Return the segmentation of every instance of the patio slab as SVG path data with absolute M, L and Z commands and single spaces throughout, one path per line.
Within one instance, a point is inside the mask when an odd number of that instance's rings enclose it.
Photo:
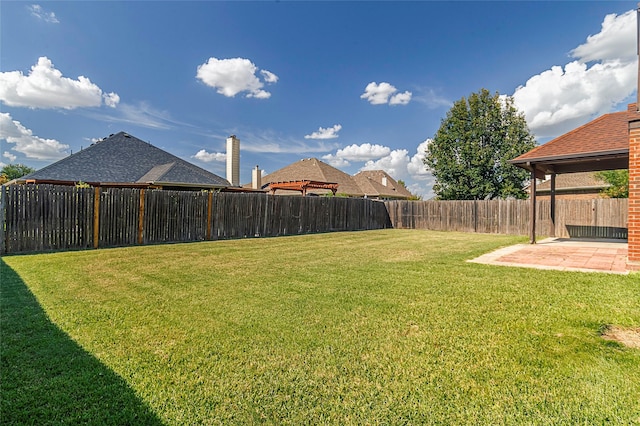
M 534 244 L 520 244 L 503 248 L 468 261 L 470 262 L 506 266 L 512 266 L 554 270 L 626 274 L 630 273 L 626 267 L 628 252 L 628 243 L 624 240 L 604 240 L 549 238 Z

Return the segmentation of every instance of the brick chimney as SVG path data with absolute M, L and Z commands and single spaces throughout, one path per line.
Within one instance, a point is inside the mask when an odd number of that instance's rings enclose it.
M 230 182 L 232 186 L 239 186 L 240 184 L 239 174 L 240 156 L 240 141 L 235 135 L 231 135 L 231 136 L 227 138 L 226 165 L 226 179 Z

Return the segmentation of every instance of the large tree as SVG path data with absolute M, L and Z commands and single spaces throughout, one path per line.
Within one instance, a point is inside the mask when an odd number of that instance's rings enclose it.
M 609 171 L 601 171 L 596 173 L 596 177 L 601 180 L 610 185 L 610 186 L 600 192 L 602 195 L 611 198 L 628 198 L 629 194 L 629 174 L 628 170 L 611 170 Z
M 36 170 L 30 167 L 21 164 L 8 164 L 3 167 L 0 171 L 0 183 L 4 183 L 12 180 L 26 175 L 34 172 Z
M 524 190 L 524 186 L 529 176 L 527 171 L 511 165 L 508 161 L 530 150 L 535 147 L 535 139 L 529 130 L 524 117 L 516 108 L 511 97 L 503 97 L 498 94 L 491 95 L 488 90 L 482 89 L 478 92 L 456 101 L 443 120 L 434 138 L 428 146 L 424 163 L 437 180 L 433 189 L 438 199 L 447 200 L 466 200 L 492 198 L 526 198 L 527 194 Z

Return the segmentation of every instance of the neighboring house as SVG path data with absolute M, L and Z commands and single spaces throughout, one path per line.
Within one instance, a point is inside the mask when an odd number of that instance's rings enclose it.
M 283 195 L 327 195 L 332 193 L 342 196 L 381 199 L 409 199 L 412 195 L 405 187 L 401 185 L 387 173 L 381 170 L 364 171 L 352 176 L 316 158 L 307 158 L 296 162 L 269 174 L 261 177 L 261 188 L 274 194 Z M 244 188 L 250 188 L 253 184 L 246 184 Z
M 559 200 L 566 200 L 570 199 L 575 200 L 602 198 L 601 192 L 611 185 L 596 177 L 596 172 L 580 172 L 578 173 L 561 174 L 556 177 L 555 197 Z M 537 184 L 536 189 L 537 198 L 540 200 L 547 200 L 551 198 L 551 179 L 547 179 Z M 527 186 L 527 193 L 529 189 Z
M 81 182 L 94 186 L 108 186 L 189 190 L 212 189 L 223 189 L 231 186 L 227 180 L 126 133 L 121 132 L 94 143 L 90 146 L 61 160 L 17 180 L 17 183 L 37 183 L 71 185 Z
M 389 174 L 382 170 L 368 170 L 357 173 L 353 178 L 364 193 L 366 198 L 383 199 L 408 199 L 413 196 L 405 187 L 392 178 Z
M 315 158 L 307 158 L 296 162 L 262 177 L 262 188 L 270 191 L 275 192 L 271 189 L 276 188 L 275 193 L 280 194 L 298 194 L 302 193 L 308 195 L 325 195 L 334 191 L 328 185 L 337 185 L 336 194 L 352 197 L 364 197 L 364 193 L 358 185 L 352 176 L 333 167 Z M 291 188 L 287 190 L 279 189 L 283 187 Z M 322 189 L 323 185 L 328 187 Z M 295 187 L 300 189 L 291 189 Z

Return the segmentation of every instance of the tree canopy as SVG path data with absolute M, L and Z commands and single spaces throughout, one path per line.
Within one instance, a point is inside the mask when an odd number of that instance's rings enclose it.
M 535 140 L 528 128 L 523 114 L 517 110 L 511 97 L 502 97 L 498 93 L 491 95 L 487 89 L 482 89 L 477 93 L 471 94 L 468 99 L 462 98 L 456 101 L 443 120 L 435 136 L 428 146 L 424 162 L 428 170 L 434 175 L 436 182 L 433 189 L 438 199 L 447 200 L 466 200 L 492 198 L 526 198 L 527 194 L 524 190 L 524 186 L 529 177 L 528 171 L 509 165 L 508 161 L 530 150 L 535 147 Z
M 22 164 L 8 164 L 3 167 L 0 171 L 0 183 L 4 183 L 31 173 L 35 172 L 35 169 Z
M 612 170 L 608 171 L 601 171 L 596 173 L 597 178 L 609 184 L 610 186 L 603 190 L 601 194 L 607 197 L 614 198 L 628 198 L 629 194 L 629 174 L 628 170 Z

